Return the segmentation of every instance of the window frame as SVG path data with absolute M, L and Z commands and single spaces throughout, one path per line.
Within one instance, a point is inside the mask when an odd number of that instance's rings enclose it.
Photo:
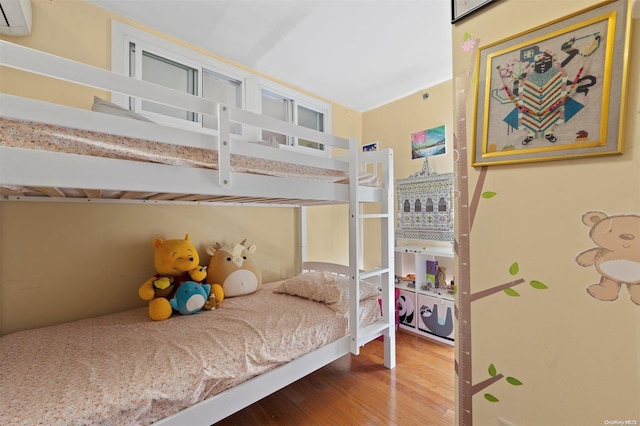
M 147 44 L 133 39 L 129 39 L 129 59 L 126 64 L 130 64 L 131 54 L 130 50 L 132 42 L 135 46 L 135 53 L 133 54 L 136 58 L 132 76 L 131 66 L 127 65 L 129 72 L 129 76 L 141 80 L 142 78 L 142 67 L 140 66 L 144 52 L 164 60 L 173 62 L 196 71 L 197 76 L 194 80 L 196 87 L 196 96 L 201 96 L 202 88 L 202 68 L 196 63 L 187 58 L 179 57 L 164 49 L 158 48 L 154 45 Z M 127 107 L 136 112 L 145 116 L 155 122 L 169 124 L 173 126 L 188 127 L 202 127 L 202 118 L 201 114 L 192 112 L 187 112 L 188 115 L 193 115 L 194 120 L 188 119 L 183 119 L 143 109 L 142 106 L 143 100 L 140 98 L 128 97 Z
M 262 99 L 263 91 L 291 100 L 293 104 L 292 109 L 292 122 L 298 124 L 298 106 L 323 114 L 323 126 L 324 132 L 332 128 L 332 108 L 331 104 L 324 102 L 295 90 L 263 78 L 258 78 L 256 84 L 257 90 L 254 95 L 255 97 L 256 112 L 262 115 Z M 298 140 L 290 140 L 287 145 L 281 145 L 280 148 L 298 150 L 305 153 L 328 157 L 332 157 L 332 146 L 325 145 L 323 150 L 298 145 Z
M 202 97 L 203 90 L 202 85 L 205 70 L 241 83 L 239 108 L 245 108 L 247 79 L 249 73 L 231 65 L 178 44 L 154 35 L 116 20 L 112 20 L 111 37 L 111 71 L 130 76 L 130 43 L 134 43 L 136 47 L 136 55 L 141 56 L 143 50 L 160 57 L 197 70 L 197 96 Z M 134 111 L 160 124 L 164 124 L 175 127 L 217 132 L 218 131 L 204 126 L 201 114 L 197 113 L 195 121 L 190 121 L 148 111 L 141 108 L 141 99 L 136 98 L 130 106 L 130 97 L 125 95 L 113 92 L 112 97 L 112 102 Z M 134 78 L 141 79 L 141 67 L 134 67 Z M 243 128 L 241 136 L 245 133 Z
M 298 123 L 298 105 L 322 114 L 324 132 L 330 132 L 332 128 L 332 104 L 318 99 L 228 63 L 179 44 L 116 20 L 111 20 L 111 70 L 120 74 L 129 75 L 129 48 L 131 41 L 144 50 L 161 57 L 198 70 L 198 96 L 202 96 L 202 82 L 205 69 L 224 77 L 241 83 L 240 109 L 262 114 L 262 93 L 263 89 L 293 101 L 293 123 Z M 141 110 L 141 100 L 137 98 L 134 104 L 134 111 L 148 117 L 159 124 L 208 132 L 218 131 L 204 126 L 201 115 L 197 113 L 197 121 L 190 121 L 148 111 Z M 279 145 L 283 149 L 297 150 L 304 153 L 328 157 L 332 157 L 332 147 L 325 144 L 322 150 L 298 145 L 298 141 L 294 140 L 291 145 Z M 243 126 L 240 136 L 249 141 L 261 141 L 262 130 Z M 125 108 L 130 108 L 129 96 L 113 92 L 111 101 Z M 135 73 L 142 73 L 137 68 Z

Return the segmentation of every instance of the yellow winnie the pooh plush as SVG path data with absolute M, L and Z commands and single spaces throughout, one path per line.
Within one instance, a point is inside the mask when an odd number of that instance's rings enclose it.
M 193 281 L 200 284 L 205 280 L 207 273 L 207 267 L 199 265 L 200 258 L 197 251 L 191 242 L 188 233 L 183 239 L 164 240 L 158 237 L 152 242 L 155 249 L 154 256 L 155 269 L 157 273 L 142 284 L 138 291 L 140 298 L 149 302 L 149 315 L 151 319 L 159 321 L 169 318 L 173 311 L 170 301 L 180 285 L 188 281 Z M 221 286 L 217 284 L 212 284 L 208 299 L 201 309 L 213 309 L 218 307 L 224 298 L 224 294 Z

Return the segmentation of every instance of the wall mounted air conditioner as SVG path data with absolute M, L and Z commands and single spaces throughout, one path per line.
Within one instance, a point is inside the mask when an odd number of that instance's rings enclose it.
M 31 33 L 32 17 L 30 0 L 0 0 L 0 34 L 16 36 L 27 35 Z

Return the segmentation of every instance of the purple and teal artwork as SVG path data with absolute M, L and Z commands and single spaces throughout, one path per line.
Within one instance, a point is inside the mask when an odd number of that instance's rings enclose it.
M 442 126 L 414 133 L 413 132 L 411 141 L 412 149 L 412 159 L 434 156 L 446 153 L 445 138 L 445 127 L 443 124 Z

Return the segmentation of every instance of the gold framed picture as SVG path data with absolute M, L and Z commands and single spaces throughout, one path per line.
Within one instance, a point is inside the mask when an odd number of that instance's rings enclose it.
M 623 126 L 630 31 L 628 0 L 608 0 L 589 8 L 528 31 L 480 48 L 478 54 L 476 69 L 478 83 L 476 87 L 472 166 L 510 164 L 620 154 L 623 148 Z

